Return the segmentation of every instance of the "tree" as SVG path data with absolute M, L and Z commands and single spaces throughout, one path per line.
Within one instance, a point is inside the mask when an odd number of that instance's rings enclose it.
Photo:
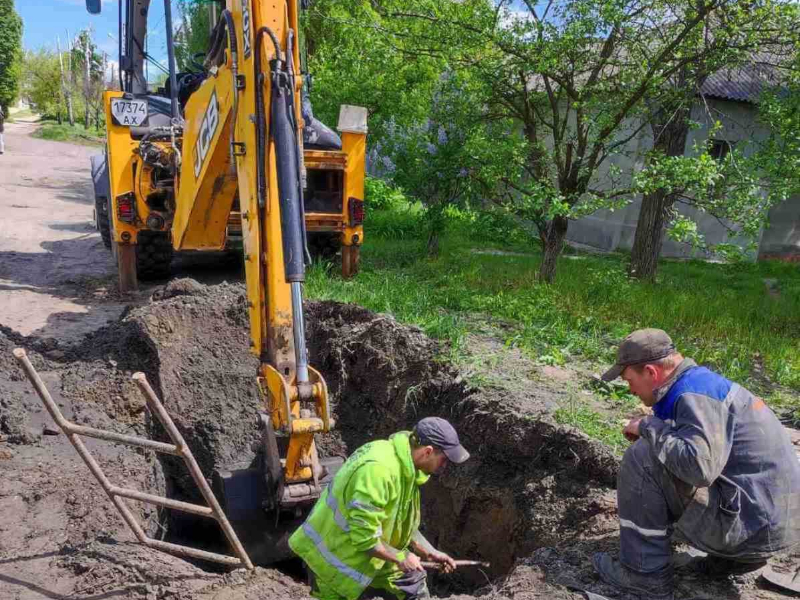
M 382 148 L 385 169 L 404 191 L 420 200 L 424 204 L 428 239 L 427 250 L 429 257 L 439 253 L 439 240 L 445 228 L 445 215 L 447 207 L 476 201 L 483 190 L 477 183 L 479 179 L 488 179 L 491 167 L 501 165 L 502 156 L 493 140 L 497 137 L 490 132 L 491 127 L 499 128 L 501 124 L 488 125 L 479 118 L 480 105 L 476 101 L 475 91 L 468 80 L 445 70 L 433 95 L 427 118 L 418 124 L 400 129 L 390 121 Z
M 62 120 L 66 110 L 61 79 L 61 75 L 58 54 L 43 48 L 38 51 L 26 51 L 23 58 L 25 78 L 22 84 L 23 94 L 34 109 L 42 116 Z
M 754 23 L 764 19 L 774 7 L 771 1 L 750 2 L 746 8 L 734 0 L 565 0 L 536 3 L 527 1 L 517 10 L 514 3 L 479 0 L 440 3 L 433 0 L 408 0 L 403 8 L 387 7 L 382 13 L 394 42 L 409 51 L 446 57 L 449 62 L 483 80 L 488 94 L 484 119 L 513 118 L 521 125 L 525 147 L 524 160 L 510 166 L 504 183 L 515 193 L 504 193 L 512 208 L 533 221 L 538 228 L 544 251 L 539 273 L 541 281 L 552 282 L 571 219 L 628 202 L 635 191 L 615 166 L 615 159 L 631 153 L 631 143 L 648 126 L 646 99 L 658 99 L 664 84 L 703 56 L 702 36 L 707 22 L 725 23 L 734 19 Z M 418 35 L 407 24 L 414 22 L 424 29 Z
M 760 56 L 765 56 L 768 49 L 773 60 L 792 47 L 791 24 L 797 22 L 795 7 L 790 6 L 775 6 L 775 12 L 770 14 L 759 13 L 765 20 L 753 22 L 747 15 L 736 14 L 727 22 L 706 26 L 698 50 L 698 60 L 675 73 L 663 83 L 657 99 L 647 102 L 649 111 L 647 118 L 651 128 L 654 142 L 649 158 L 651 163 L 683 156 L 689 131 L 692 126 L 691 113 L 707 77 L 716 71 L 746 68 L 752 72 Z M 631 276 L 648 281 L 655 280 L 662 244 L 669 220 L 675 213 L 672 208 L 677 201 L 682 201 L 702 208 L 704 197 L 690 198 L 668 182 L 666 187 L 649 188 L 643 197 L 635 234 L 629 270 Z M 721 193 L 720 183 L 724 181 L 740 181 L 749 175 L 740 171 L 744 165 L 755 167 L 756 161 L 744 158 L 744 149 L 740 147 L 723 164 L 707 162 L 706 152 L 696 153 L 694 160 L 680 161 L 689 174 L 706 174 L 705 164 L 717 165 L 720 171 L 739 168 L 739 177 L 724 177 L 721 172 L 717 174 L 715 196 L 719 198 Z M 748 221 L 752 221 L 752 212 L 736 202 L 731 202 L 730 210 L 724 211 L 734 223 L 742 226 L 743 230 L 750 230 Z M 760 189 L 754 187 L 752 196 L 745 203 L 750 207 L 765 207 Z M 683 222 L 679 219 L 675 219 L 676 225 Z
M 105 72 L 105 60 L 94 42 L 91 29 L 88 28 L 79 32 L 72 44 L 70 60 L 70 71 L 73 75 L 73 84 L 81 89 L 83 98 L 84 116 L 84 125 L 87 130 L 90 126 L 90 116 L 93 110 L 98 115 L 102 104 L 102 94 L 104 86 Z
M 21 19 L 14 9 L 14 0 L 0 0 L 0 107 L 7 115 L 7 108 L 16 101 L 19 92 L 21 72 L 22 46 L 22 37 L 23 25 Z
M 484 84 L 464 70 L 457 72 L 450 67 L 446 56 L 408 49 L 384 33 L 389 26 L 372 4 L 358 0 L 317 0 L 303 18 L 304 39 L 308 40 L 307 63 L 313 78 L 311 96 L 316 115 L 324 122 L 335 124 L 340 104 L 355 104 L 367 107 L 369 118 L 369 163 L 373 171 L 394 182 L 424 205 L 428 255 L 437 255 L 448 206 L 477 201 L 482 182 L 493 181 L 502 171 L 505 143 L 513 126 L 506 120 L 493 122 L 483 119 Z M 380 9 L 402 10 L 405 0 L 387 0 Z M 409 26 L 409 35 L 424 35 L 423 27 L 413 21 Z
M 203 58 L 197 55 L 204 55 L 208 50 L 210 39 L 210 8 L 214 4 L 208 0 L 179 0 L 178 7 L 181 21 L 179 29 L 175 32 L 175 55 L 178 71 L 194 71 L 198 69 L 196 63 L 202 63 Z
M 428 116 L 435 88 L 446 65 L 440 58 L 419 55 L 410 60 L 408 55 L 400 51 L 375 23 L 381 20 L 380 15 L 367 3 L 360 0 L 316 0 L 303 15 L 303 44 L 307 49 L 307 70 L 310 75 L 310 96 L 316 117 L 330 126 L 336 125 L 341 104 L 359 105 L 368 108 L 369 141 L 371 149 L 382 143 L 389 126 L 393 132 L 420 125 Z

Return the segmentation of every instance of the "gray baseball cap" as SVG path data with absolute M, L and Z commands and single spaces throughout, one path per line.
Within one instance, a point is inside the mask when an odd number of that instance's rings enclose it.
M 601 380 L 609 382 L 620 376 L 627 366 L 650 363 L 672 355 L 676 350 L 674 344 L 666 332 L 660 329 L 648 328 L 635 331 L 626 337 L 618 348 L 616 364 L 602 375 Z
M 459 439 L 457 433 L 451 424 L 447 421 L 441 418 L 435 417 L 427 417 L 418 422 L 414 429 L 421 444 L 426 445 L 430 445 L 443 451 L 449 460 L 457 465 L 467 460 L 470 456 L 469 452 L 460 445 Z

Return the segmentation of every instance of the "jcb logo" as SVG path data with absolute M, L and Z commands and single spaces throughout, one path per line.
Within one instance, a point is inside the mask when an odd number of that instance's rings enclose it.
M 249 0 L 242 0 L 242 18 L 243 38 L 244 58 L 247 59 L 251 56 L 251 23 L 249 7 Z
M 194 171 L 195 177 L 197 180 L 208 153 L 219 123 L 219 108 L 217 100 L 216 91 L 213 91 L 209 104 L 205 112 L 198 136 L 194 148 Z

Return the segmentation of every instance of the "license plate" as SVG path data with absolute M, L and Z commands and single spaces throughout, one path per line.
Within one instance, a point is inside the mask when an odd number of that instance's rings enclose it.
M 133 99 L 113 98 L 111 101 L 111 112 L 114 123 L 121 126 L 142 126 L 147 124 L 148 110 L 147 100 Z

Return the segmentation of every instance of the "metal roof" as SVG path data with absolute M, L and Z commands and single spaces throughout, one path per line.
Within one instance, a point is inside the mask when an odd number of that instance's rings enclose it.
M 770 61 L 770 57 L 757 57 L 759 58 L 739 67 L 722 69 L 709 76 L 701 87 L 699 94 L 710 97 L 756 104 L 762 92 L 768 88 L 780 84 L 777 65 Z

